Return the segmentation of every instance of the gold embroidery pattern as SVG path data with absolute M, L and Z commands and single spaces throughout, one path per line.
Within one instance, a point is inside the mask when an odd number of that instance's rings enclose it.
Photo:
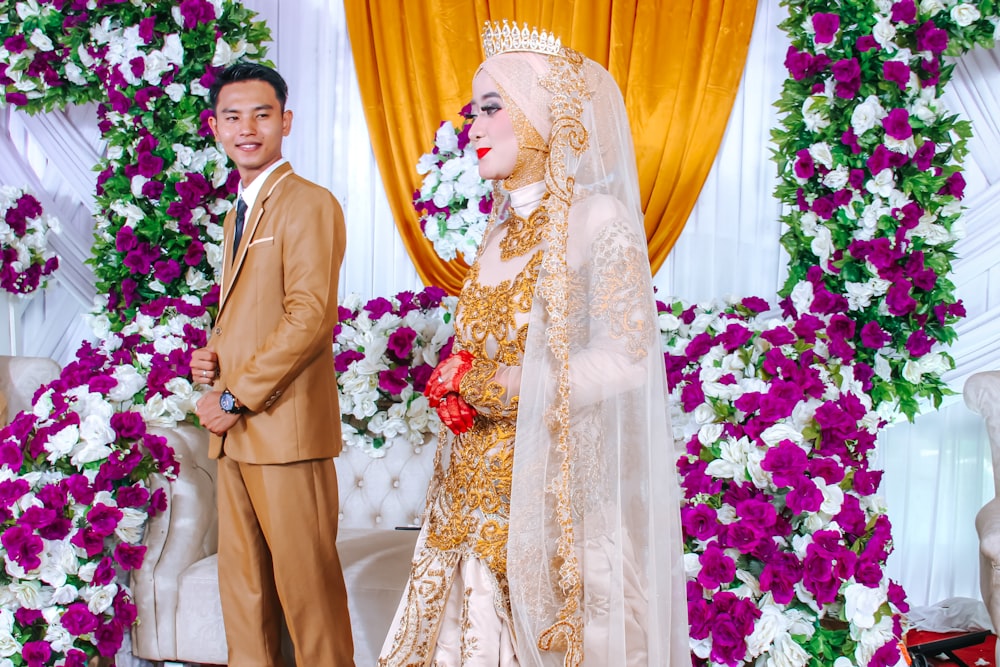
M 443 446 L 438 447 L 425 521 L 425 543 L 414 559 L 401 622 L 393 640 L 392 652 L 378 664 L 382 667 L 425 665 L 434 652 L 438 628 L 459 561 L 467 557 L 479 558 L 487 567 L 496 583 L 495 603 L 498 614 L 510 624 L 511 613 L 507 575 L 507 551 L 510 499 L 512 480 L 517 397 L 505 397 L 505 390 L 494 379 L 498 364 L 519 365 L 523 356 L 527 325 L 518 326 L 516 317 L 529 311 L 542 257 L 541 251 L 531 258 L 517 276 L 494 286 L 480 285 L 478 263 L 473 264 L 458 304 L 456 319 L 456 348 L 469 350 L 477 359 L 462 381 L 462 393 L 483 406 L 471 430 L 452 439 L 447 468 L 441 462 Z M 463 627 L 461 652 L 464 657 L 476 649 L 475 643 L 467 642 L 468 628 Z M 463 609 L 462 626 L 470 623 L 467 609 Z M 441 443 L 449 442 L 442 432 Z
M 549 57 L 550 69 L 539 83 L 554 94 L 549 108 L 554 121 L 550 139 L 549 166 L 546 177 L 547 195 L 541 204 L 549 209 L 550 222 L 546 229 L 548 248 L 543 260 L 543 277 L 539 279 L 537 294 L 544 299 L 549 320 L 545 332 L 547 345 L 557 365 L 557 392 L 546 418 L 556 429 L 556 450 L 562 457 L 558 474 L 546 490 L 556 501 L 555 513 L 560 529 L 557 547 L 558 586 L 563 600 L 554 622 L 536 638 L 537 646 L 544 651 L 565 651 L 563 667 L 578 667 L 583 662 L 582 577 L 580 565 L 576 555 L 571 494 L 573 446 L 570 430 L 569 376 L 570 272 L 567 262 L 568 215 L 576 181 L 566 171 L 567 158 L 580 154 L 588 145 L 588 134 L 581 121 L 584 102 L 588 96 L 582 72 L 583 57 L 575 51 L 564 49 L 564 57 Z
M 497 88 L 504 102 L 505 108 L 510 118 L 518 145 L 518 154 L 511 174 L 503 181 L 505 189 L 512 191 L 529 184 L 544 180 L 546 163 L 548 155 L 548 145 L 518 106 L 512 102 L 512 98 L 497 83 Z
M 648 281 L 642 277 L 642 268 L 648 260 L 641 243 L 624 225 L 611 223 L 604 228 L 594 243 L 593 251 L 598 268 L 591 314 L 595 319 L 607 322 L 610 335 L 616 339 L 624 339 L 627 352 L 636 359 L 644 359 L 653 335 L 653 324 L 647 304 L 652 303 L 652 297 L 647 288 Z
M 508 261 L 515 257 L 522 256 L 536 248 L 543 238 L 545 228 L 548 222 L 548 215 L 544 206 L 538 206 L 526 220 L 511 209 L 506 226 L 506 235 L 500 240 L 501 260 Z

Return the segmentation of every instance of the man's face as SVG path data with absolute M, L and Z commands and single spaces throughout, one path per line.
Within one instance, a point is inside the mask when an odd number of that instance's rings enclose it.
M 269 83 L 259 80 L 247 80 L 225 85 L 219 92 L 214 116 L 209 118 L 209 126 L 231 160 L 235 163 L 244 186 L 248 185 L 262 172 L 282 157 L 281 148 L 283 138 L 289 134 L 293 115 L 290 110 L 281 111 L 281 106 L 274 89 Z

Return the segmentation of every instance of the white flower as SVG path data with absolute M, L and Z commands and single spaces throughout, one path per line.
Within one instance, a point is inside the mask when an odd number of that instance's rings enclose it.
M 951 9 L 950 14 L 951 18 L 955 21 L 957 25 L 964 27 L 968 26 L 977 21 L 981 18 L 981 14 L 977 7 L 968 3 L 963 3 L 955 6 Z
M 136 544 L 141 540 L 147 516 L 145 512 L 131 507 L 122 507 L 120 509 L 123 515 L 115 530 L 115 534 L 124 542 L 131 544 Z
M 855 107 L 851 117 L 851 122 L 852 128 L 855 134 L 860 137 L 868 130 L 874 128 L 879 121 L 887 115 L 887 113 L 882 106 L 876 96 L 872 95 L 865 99 L 862 103 Z
M 871 179 L 866 182 L 865 186 L 868 191 L 874 194 L 878 194 L 884 197 L 890 196 L 894 189 L 895 185 L 895 181 L 892 170 L 889 167 L 882 170 Z
M 69 454 L 80 441 L 79 428 L 74 424 L 65 427 L 56 433 L 50 435 L 44 447 L 49 454 L 46 458 L 50 463 L 54 463 L 58 460 Z
M 88 604 L 88 609 L 95 614 L 101 614 L 111 606 L 118 591 L 118 586 L 114 583 L 110 583 L 105 585 L 96 587 L 88 586 L 81 591 L 81 595 Z
M 810 146 L 808 152 L 816 163 L 820 164 L 828 169 L 832 169 L 833 165 L 833 156 L 829 145 L 825 142 L 820 142 Z
M 166 55 L 161 51 L 153 51 L 144 57 L 144 71 L 142 76 L 144 80 L 155 86 L 160 84 L 163 74 L 170 70 L 171 64 Z
M 45 52 L 53 50 L 54 46 L 50 38 L 46 35 L 40 29 L 36 28 L 30 36 L 28 41 L 39 50 Z
M 802 106 L 803 119 L 808 130 L 815 132 L 819 131 L 829 126 L 830 122 L 825 111 L 818 106 L 819 102 L 825 98 L 818 96 L 810 96 L 805 99 Z
M 932 17 L 944 9 L 944 4 L 939 0 L 921 0 L 919 6 L 919 10 L 921 14 L 925 14 Z
M 875 25 L 872 30 L 872 34 L 876 42 L 882 47 L 890 51 L 894 51 L 899 47 L 895 44 L 896 28 L 892 22 L 890 16 L 880 15 Z
M 777 635 L 774 641 L 773 647 L 765 663 L 766 667 L 804 667 L 810 660 L 810 656 L 801 645 L 796 642 L 786 631 Z
M 814 292 L 812 283 L 808 281 L 801 281 L 792 289 L 791 298 L 794 306 L 799 313 L 808 313 L 814 297 Z

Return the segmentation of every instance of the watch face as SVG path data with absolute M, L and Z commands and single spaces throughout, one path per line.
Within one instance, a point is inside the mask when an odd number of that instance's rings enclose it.
M 220 406 L 223 411 L 231 413 L 235 411 L 235 398 L 230 392 L 224 391 L 220 397 Z

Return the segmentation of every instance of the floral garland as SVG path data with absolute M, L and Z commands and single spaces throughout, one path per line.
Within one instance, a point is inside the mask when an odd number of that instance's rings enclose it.
M 206 123 L 208 88 L 220 70 L 238 58 L 260 58 L 270 31 L 234 0 L 22 0 L 0 1 L 0 77 L 7 103 L 32 113 L 81 102 L 98 101 L 99 127 L 109 149 L 98 165 L 96 238 L 91 259 L 100 296 L 92 318 L 101 348 L 83 347 L 58 380 L 36 395 L 34 413 L 19 415 L 1 435 L 8 452 L 0 466 L 6 511 L 1 544 L 9 575 L 0 586 L 0 652 L 6 664 L 83 665 L 89 655 L 114 655 L 136 614 L 126 589 L 118 584 L 119 572 L 139 566 L 144 555 L 137 536 L 149 515 L 162 508 L 162 499 L 148 494 L 150 475 L 172 475 L 177 464 L 164 441 L 145 432 L 148 426 L 170 427 L 189 417 L 202 388 L 187 381 L 190 350 L 203 344 L 219 296 L 214 281 L 221 262 L 221 221 L 238 178 L 215 147 Z M 49 512 L 70 521 L 67 530 L 46 527 Z M 68 584 L 52 574 L 65 568 Z
M 473 262 L 484 232 L 492 204 L 491 183 L 480 178 L 478 171 L 478 159 L 469 139 L 471 105 L 466 105 L 460 113 L 466 120 L 459 129 L 446 120 L 442 122 L 435 135 L 434 149 L 420 158 L 417 164 L 417 172 L 425 175 L 420 189 L 414 193 L 413 204 L 420 215 L 421 232 L 431 241 L 438 256 L 447 261 L 452 261 L 460 251 L 467 263 Z
M 454 331 L 451 316 L 457 298 L 447 296 L 441 288 L 429 287 L 419 293 L 403 292 L 390 299 L 378 297 L 362 305 L 359 295 L 349 295 L 340 307 L 340 315 L 334 338 L 335 363 L 340 389 L 340 405 L 345 445 L 363 448 L 372 457 L 384 457 L 386 445 L 394 438 L 404 438 L 416 447 L 422 445 L 427 437 L 439 433 L 440 420 L 422 393 L 433 369 L 440 359 L 450 354 Z
M 205 308 L 190 296 L 187 300 L 166 298 L 142 306 L 135 320 L 118 333 L 109 333 L 98 348 L 85 344 L 56 380 L 36 391 L 32 412 L 20 412 L 0 435 L 0 535 L 5 566 L 0 578 L 0 652 L 6 664 L 84 666 L 92 655 L 115 655 L 136 616 L 136 607 L 117 574 L 140 567 L 147 548 L 140 544 L 146 520 L 167 507 L 163 489 L 151 493 L 149 479 L 154 473 L 173 478 L 179 464 L 164 437 L 150 432 L 148 426 L 173 426 L 192 410 L 198 394 L 184 376 L 188 374 L 186 346 L 204 340 L 211 320 Z
M 680 303 L 660 306 L 669 381 L 675 401 L 674 425 L 686 452 L 678 462 L 686 502 L 682 508 L 692 648 L 699 664 L 726 665 L 760 662 L 803 666 L 809 663 L 882 667 L 901 663 L 902 616 L 907 607 L 902 589 L 884 576 L 885 561 L 891 549 L 891 526 L 877 491 L 882 473 L 871 469 L 876 431 L 900 412 L 913 419 L 923 398 L 938 404 L 948 389 L 939 378 L 954 362 L 934 345 L 954 341 L 953 324 L 965 313 L 949 279 L 954 244 L 961 233 L 962 159 L 971 128 L 942 111 L 940 96 L 953 68 L 942 60 L 979 44 L 991 46 L 999 31 L 996 4 L 927 1 L 823 2 L 788 0 L 789 17 L 782 25 L 792 39 L 785 63 L 790 73 L 778 105 L 785 116 L 774 134 L 781 183 L 776 194 L 788 205 L 782 242 L 791 259 L 779 310 L 758 298 L 691 309 Z
M 60 233 L 61 229 L 57 219 L 43 213 L 41 204 L 32 194 L 23 189 L 10 186 L 0 186 L 0 252 L 2 256 L 0 263 L 0 287 L 13 294 L 24 296 L 46 286 L 48 277 L 58 268 L 59 259 L 49 248 L 49 233 Z

